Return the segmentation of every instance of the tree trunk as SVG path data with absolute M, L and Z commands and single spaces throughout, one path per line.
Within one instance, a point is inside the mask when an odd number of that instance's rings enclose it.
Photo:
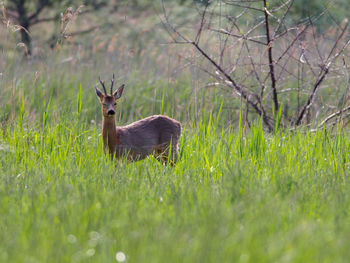
M 26 45 L 27 49 L 28 55 L 31 55 L 31 39 L 28 33 L 29 29 L 29 25 L 23 24 L 20 25 L 28 31 L 26 32 L 23 28 L 21 31 L 21 39 L 22 43 L 24 43 Z
M 19 19 L 18 20 L 21 27 L 22 27 L 21 32 L 21 41 L 26 45 L 27 49 L 27 55 L 31 55 L 31 38 L 29 34 L 28 35 L 30 24 L 30 23 L 27 12 L 24 5 L 25 0 L 19 0 L 21 1 L 17 2 L 17 10 Z

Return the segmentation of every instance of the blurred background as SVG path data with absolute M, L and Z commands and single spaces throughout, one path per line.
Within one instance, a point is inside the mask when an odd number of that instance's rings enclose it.
M 119 121 L 124 124 L 152 114 L 166 114 L 179 119 L 191 126 L 204 114 L 217 114 L 220 110 L 225 125 L 236 123 L 240 112 L 244 111 L 247 124 L 258 116 L 235 92 L 215 80 L 215 69 L 190 45 L 174 44 L 174 37 L 164 17 L 165 12 L 177 29 L 189 36 L 194 36 L 200 27 L 203 10 L 209 5 L 210 10 L 206 32 L 202 34 L 201 43 L 210 56 L 219 60 L 222 47 L 228 40 L 212 28 L 228 30 L 230 19 L 235 16 L 243 34 L 259 22 L 260 16 L 252 9 L 246 12 L 245 5 L 258 9 L 263 8 L 263 1 L 234 1 L 168 0 L 162 1 L 140 0 L 63 1 L 43 0 L 9 0 L 1 2 L 0 49 L 0 118 L 2 124 L 13 122 L 20 111 L 25 114 L 29 123 L 41 122 L 45 111 L 50 103 L 50 120 L 57 121 L 60 116 L 69 116 L 76 108 L 78 95 L 82 100 L 81 110 L 82 121 L 88 124 L 100 122 L 100 107 L 93 88 L 98 85 L 98 75 L 107 82 L 115 72 L 119 84 L 126 83 L 126 89 L 120 105 Z M 348 0 L 323 1 L 317 0 L 295 0 L 289 8 L 290 1 L 273 0 L 267 2 L 269 8 L 281 7 L 282 13 L 271 13 L 272 28 L 278 26 L 276 15 L 282 17 L 290 28 L 297 24 L 300 30 L 302 24 L 312 20 L 312 27 L 313 41 L 325 45 L 317 50 L 326 56 L 342 31 L 350 4 Z M 346 106 L 348 85 L 347 70 L 342 63 L 347 61 L 347 51 L 345 49 L 343 59 L 324 84 L 314 104 L 310 107 L 308 124 Z M 293 78 L 285 77 L 280 86 L 286 88 L 300 87 L 299 91 L 286 93 L 279 89 L 285 123 L 292 121 L 309 97 L 313 84 L 308 85 L 307 76 L 300 85 L 300 77 Z M 265 74 L 262 62 L 267 56 L 266 48 L 251 48 L 253 55 L 245 53 L 236 64 L 239 68 L 231 72 L 254 97 L 256 83 L 246 83 L 247 71 L 251 77 L 253 72 L 247 70 L 245 62 L 247 58 L 260 57 L 261 74 Z M 321 64 L 319 59 L 312 60 L 309 72 L 291 65 L 290 76 L 302 74 L 306 76 Z M 234 60 L 242 53 L 238 42 L 232 42 L 225 57 Z M 261 98 L 266 105 L 266 112 L 272 116 L 271 94 Z M 277 58 L 290 39 L 286 38 L 274 47 Z M 306 49 L 313 47 L 312 41 L 308 42 L 304 36 Z M 266 31 L 262 28 L 255 31 L 257 37 Z M 342 38 L 346 41 L 347 29 Z M 283 17 L 288 6 L 287 17 Z

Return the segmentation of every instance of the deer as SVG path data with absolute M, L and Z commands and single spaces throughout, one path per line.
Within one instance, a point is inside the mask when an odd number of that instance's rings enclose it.
M 118 159 L 124 156 L 130 161 L 136 161 L 144 159 L 152 154 L 158 160 L 164 164 L 169 164 L 174 165 L 178 159 L 178 146 L 182 128 L 180 122 L 165 115 L 153 115 L 137 121 L 125 126 L 116 126 L 116 116 L 117 101 L 121 98 L 126 84 L 122 84 L 117 90 L 113 92 L 114 80 L 114 73 L 111 81 L 110 94 L 107 94 L 104 80 L 103 82 L 99 76 L 99 82 L 103 88 L 104 94 L 95 86 L 96 94 L 100 101 L 102 108 L 102 126 L 103 148 L 105 154 L 108 153 L 111 159 L 115 158 Z

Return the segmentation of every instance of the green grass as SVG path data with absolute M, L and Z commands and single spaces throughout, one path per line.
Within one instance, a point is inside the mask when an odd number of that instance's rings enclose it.
M 334 136 L 322 131 L 314 133 L 299 131 L 292 133 L 276 131 L 274 135 L 265 134 L 258 121 L 248 133 L 240 126 L 236 129 L 219 129 L 220 119 L 211 116 L 203 117 L 196 128 L 185 128 L 181 141 L 181 161 L 174 167 L 162 166 L 153 157 L 133 164 L 125 161 L 112 162 L 103 155 L 100 127 L 80 122 L 77 115 L 81 113 L 78 100 L 78 109 L 73 118 L 66 115 L 59 116 L 55 121 L 44 115 L 41 121 L 31 125 L 23 119 L 23 114 L 19 114 L 13 123 L 2 127 L 0 141 L 0 262 L 116 262 L 116 252 L 125 253 L 127 262 L 346 262 L 349 257 L 350 213 L 349 160 L 350 137 L 339 130 Z
M 59 48 L 48 50 L 45 39 L 55 30 L 59 31 L 59 24 L 32 28 L 33 40 L 45 43 L 38 46 L 38 55 L 26 60 L 20 53 L 18 30 L 13 32 L 6 26 L 0 28 L 3 41 L 0 54 L 0 262 L 58 262 L 116 262 L 116 253 L 123 252 L 128 262 L 348 262 L 350 257 L 350 188 L 349 184 L 350 158 L 350 133 L 340 129 L 331 133 L 322 131 L 312 133 L 301 129 L 293 132 L 282 131 L 279 127 L 286 127 L 284 114 L 290 116 L 298 107 L 298 92 L 280 94 L 281 111 L 265 107 L 277 120 L 273 134 L 263 132 L 261 121 L 256 121 L 249 130 L 239 119 L 239 112 L 245 112 L 245 119 L 253 120 L 258 117 L 229 89 L 225 91 L 222 86 L 207 86 L 214 81 L 206 74 L 194 68 L 194 64 L 205 63 L 183 45 L 163 45 L 170 40 L 156 14 L 162 11 L 136 11 L 132 4 L 113 15 L 107 10 L 75 24 L 71 31 L 82 30 L 81 25 L 93 26 L 107 20 L 115 22 L 116 26 L 73 38 L 73 44 L 65 40 Z M 117 114 L 118 123 L 125 124 L 150 115 L 163 113 L 182 121 L 184 128 L 180 144 L 181 159 L 175 167 L 163 166 L 152 157 L 136 163 L 130 163 L 123 160 L 112 162 L 105 156 L 102 149 L 100 105 L 94 91 L 99 75 L 108 83 L 114 72 L 118 84 L 127 83 Z M 347 87 L 345 79 L 339 77 L 326 80 L 323 88 L 319 90 L 315 110 L 322 105 L 334 105 L 339 96 L 345 98 Z M 171 20 L 193 25 L 194 15 L 192 8 L 171 9 Z M 251 70 L 249 66 L 237 68 L 235 79 Z M 202 38 L 203 47 L 215 57 L 217 45 L 205 46 Z M 295 89 L 299 84 L 289 80 L 282 89 Z M 253 79 L 247 79 L 249 90 L 258 87 Z M 300 101 L 302 106 L 310 93 L 301 93 Z M 331 112 L 327 111 L 319 113 L 318 122 Z M 232 46 L 232 56 L 240 52 L 238 46 Z M 190 35 L 192 26 L 180 28 Z M 252 56 L 262 57 L 258 48 Z

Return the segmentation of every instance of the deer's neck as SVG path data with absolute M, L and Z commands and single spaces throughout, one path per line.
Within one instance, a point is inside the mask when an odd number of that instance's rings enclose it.
M 118 139 L 118 134 L 116 126 L 116 122 L 114 117 L 103 117 L 102 127 L 103 145 L 105 151 L 106 151 L 108 146 L 109 153 L 113 156 L 114 153 L 118 144 L 119 138 Z

